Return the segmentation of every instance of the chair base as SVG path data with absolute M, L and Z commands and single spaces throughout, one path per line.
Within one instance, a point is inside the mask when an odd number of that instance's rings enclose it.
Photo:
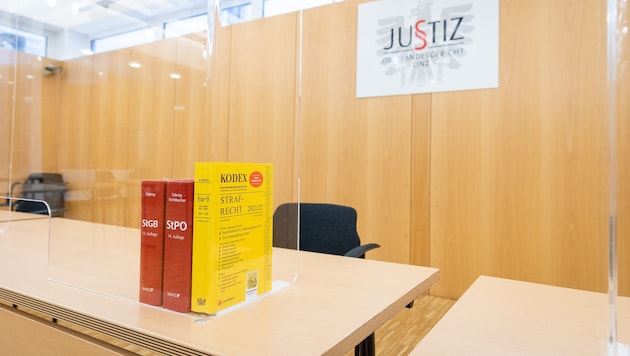
M 375 356 L 375 337 L 373 332 L 371 335 L 370 335 L 359 344 L 355 346 L 355 356 Z

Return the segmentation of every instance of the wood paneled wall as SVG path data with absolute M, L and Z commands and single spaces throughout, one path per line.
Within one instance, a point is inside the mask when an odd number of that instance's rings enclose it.
M 370 258 L 410 263 L 411 189 L 411 164 L 412 96 L 395 96 L 382 98 L 360 99 L 355 98 L 356 68 L 356 24 L 357 12 L 355 3 L 347 2 L 339 6 L 328 6 L 310 10 L 304 14 L 302 98 L 301 125 L 301 163 L 302 201 L 324 201 L 354 206 L 358 212 L 358 229 L 363 242 L 378 242 L 382 247 L 369 253 Z
M 297 101 L 296 81 L 297 55 L 297 14 L 294 13 L 231 27 L 231 33 L 229 55 L 229 88 L 227 92 L 229 100 L 228 106 L 227 157 L 228 161 L 269 162 L 274 164 L 274 200 L 275 204 L 293 200 L 295 180 L 293 167 L 296 107 Z M 223 33 L 219 31 L 217 37 L 221 42 Z M 217 56 L 223 55 L 218 51 Z M 220 96 L 225 99 L 225 95 Z
M 592 44 L 605 43 L 605 3 L 598 1 L 540 1 L 502 1 L 500 25 L 500 84 L 498 89 L 434 94 L 431 101 L 431 237 L 430 262 L 441 269 L 443 279 L 455 282 L 436 286 L 435 293 L 448 296 L 459 296 L 479 274 L 485 274 L 585 289 L 606 290 L 607 252 L 607 219 L 608 185 L 606 100 L 605 53 Z
M 442 277 L 431 293 L 457 299 L 479 274 L 484 274 L 597 291 L 606 291 L 608 235 L 608 144 L 606 60 L 606 5 L 604 1 L 538 0 L 530 1 L 502 0 L 500 6 L 500 87 L 492 89 L 360 99 L 355 98 L 357 0 L 304 11 L 301 38 L 299 15 L 289 14 L 217 29 L 212 56 L 204 58 L 205 38 L 190 36 L 64 62 L 64 73 L 41 87 L 23 88 L 40 93 L 47 114 L 34 111 L 16 132 L 29 132 L 42 120 L 46 131 L 55 130 L 54 139 L 40 137 L 39 153 L 25 149 L 16 154 L 20 175 L 40 167 L 34 163 L 39 154 L 48 165 L 42 167 L 80 176 L 86 171 L 92 181 L 83 188 L 77 177 L 67 216 L 137 227 L 139 208 L 139 179 L 191 177 L 193 162 L 205 160 L 258 161 L 275 163 L 275 204 L 297 199 L 297 181 L 300 176 L 301 201 L 324 201 L 354 206 L 359 214 L 358 230 L 364 242 L 378 242 L 382 247 L 369 253 L 368 258 L 440 267 Z M 630 295 L 630 134 L 630 110 L 624 98 L 630 93 L 625 67 L 617 88 L 618 223 L 621 293 Z M 143 63 L 141 70 L 128 67 L 131 60 Z M 54 109 L 50 96 L 60 103 L 56 117 Z M 178 81 L 168 78 L 171 71 L 182 75 Z M 30 65 L 28 59 L 20 60 L 18 67 Z M 622 53 L 624 66 L 629 60 L 627 51 Z

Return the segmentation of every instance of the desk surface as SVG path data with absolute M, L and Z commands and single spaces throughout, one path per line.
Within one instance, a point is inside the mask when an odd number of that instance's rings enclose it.
M 67 320 L 144 347 L 169 354 L 285 354 L 341 354 L 350 350 L 402 308 L 429 288 L 439 277 L 438 269 L 280 249 L 273 249 L 273 280 L 291 281 L 299 270 L 295 283 L 267 295 L 259 300 L 214 318 L 192 313 L 178 313 L 136 302 L 139 272 L 139 230 L 59 218 L 15 221 L 5 230 L 0 232 L 0 298 L 46 313 L 61 320 Z
M 605 294 L 490 277 L 481 276 L 473 284 L 426 336 L 410 355 L 603 355 L 607 355 L 608 321 L 608 298 Z M 627 345 L 630 341 L 630 298 L 619 297 L 618 302 L 618 341 Z
M 6 209 L 0 209 L 0 227 L 2 227 L 4 222 L 21 220 L 38 219 L 48 219 L 49 217 L 48 215 L 28 213 L 24 212 L 9 211 L 7 207 Z

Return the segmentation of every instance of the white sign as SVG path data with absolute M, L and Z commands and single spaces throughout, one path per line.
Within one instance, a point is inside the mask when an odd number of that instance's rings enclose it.
M 499 68 L 499 0 L 381 0 L 358 5 L 357 67 L 357 97 L 364 97 L 437 92 L 498 87 Z

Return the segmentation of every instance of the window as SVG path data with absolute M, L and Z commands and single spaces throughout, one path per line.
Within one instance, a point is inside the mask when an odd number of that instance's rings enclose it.
M 235 6 L 233 6 L 221 9 L 221 13 L 220 17 L 222 26 L 226 26 L 243 22 L 249 21 L 255 18 L 259 18 L 261 16 L 253 17 L 252 10 L 252 3 L 246 3 Z
M 170 21 L 164 23 L 164 38 L 171 38 L 193 33 L 197 33 L 202 32 L 207 30 L 208 23 L 207 22 L 207 13 L 203 13 L 183 19 Z
M 269 17 L 291 12 L 299 11 L 301 6 L 304 9 L 312 8 L 335 3 L 342 0 L 303 0 L 299 1 L 291 0 L 264 0 L 264 17 Z
M 47 39 L 45 36 L 31 33 L 0 25 L 0 47 L 19 51 L 43 57 L 46 57 Z
M 155 41 L 163 38 L 162 31 L 163 30 L 150 27 L 140 29 L 113 35 L 97 39 L 91 40 L 91 48 L 94 53 L 104 52 L 124 48 L 132 47 L 138 45 Z
M 134 46 L 158 40 L 164 38 L 171 38 L 207 30 L 207 13 L 202 13 L 185 18 L 163 22 L 162 28 L 149 27 L 91 40 L 91 50 L 96 53 Z M 300 10 L 301 5 L 305 9 L 334 3 L 342 0 L 221 0 L 220 15 L 221 25 L 226 26 L 265 17 L 269 17 Z

